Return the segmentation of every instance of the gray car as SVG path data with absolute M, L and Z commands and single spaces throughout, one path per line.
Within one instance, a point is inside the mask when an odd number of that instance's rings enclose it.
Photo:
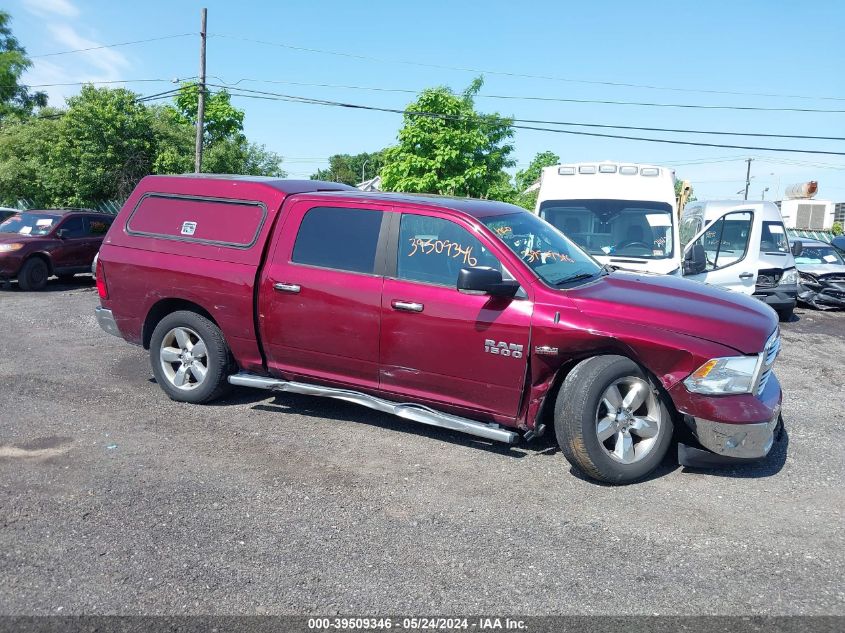
M 820 309 L 845 308 L 845 261 L 839 251 L 830 244 L 817 240 L 801 239 L 803 247 L 801 254 L 795 257 L 796 267 L 799 271 L 798 294 L 798 301 L 809 306 Z

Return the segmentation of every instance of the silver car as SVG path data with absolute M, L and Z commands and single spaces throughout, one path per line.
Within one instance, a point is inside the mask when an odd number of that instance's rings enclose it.
M 818 309 L 845 308 L 845 262 L 840 252 L 831 245 L 821 241 L 805 239 L 800 239 L 803 246 L 800 254 L 795 257 L 796 268 L 799 272 L 798 293 L 798 301 L 802 303 Z

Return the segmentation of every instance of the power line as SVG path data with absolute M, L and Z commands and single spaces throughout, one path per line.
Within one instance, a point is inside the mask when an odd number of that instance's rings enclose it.
M 730 132 L 707 130 L 689 130 L 673 128 L 645 127 L 626 125 L 612 125 L 600 123 L 583 123 L 572 121 L 551 121 L 540 119 L 522 119 L 514 117 L 498 117 L 504 120 L 508 120 L 517 123 L 527 123 L 543 125 L 559 125 L 605 129 L 632 130 L 648 132 L 666 132 L 684 134 L 710 134 L 724 136 L 746 136 L 768 138 L 784 138 L 806 140 L 839 141 L 845 141 L 845 137 L 829 136 L 813 136 L 794 134 L 769 134 L 757 132 Z M 339 102 L 321 100 L 269 92 L 262 90 L 251 90 L 247 88 L 237 88 L 234 90 L 262 95 L 269 95 L 294 99 L 305 99 L 320 103 L 337 105 Z M 383 109 L 389 112 L 404 112 L 406 111 L 390 108 Z M 227 88 L 218 84 L 208 84 L 220 88 Z M 356 107 L 347 103 L 346 107 Z
M 617 139 L 680 145 L 748 150 L 845 156 L 845 152 L 837 152 L 818 150 L 800 150 L 796 149 L 733 145 L 679 140 L 673 139 L 659 139 L 644 137 L 630 136 L 531 126 L 519 124 L 510 124 L 512 128 L 574 135 Z M 466 120 L 463 116 L 437 113 L 405 110 L 339 102 L 260 91 L 238 89 L 239 92 L 233 92 L 232 96 L 260 99 L 282 101 L 384 112 L 413 116 L 454 120 Z M 513 119 L 498 117 L 500 121 L 512 121 Z M 207 84 L 215 87 L 226 88 L 226 86 L 215 84 Z
M 711 105 L 706 104 L 672 103 L 587 99 L 518 95 L 481 94 L 475 96 L 482 98 L 505 100 L 522 100 L 531 101 L 607 105 L 691 109 L 778 112 L 796 112 L 807 113 L 840 114 L 845 113 L 845 109 L 805 108 L 749 106 Z M 342 89 L 411 94 L 419 94 L 421 90 L 350 85 L 269 80 L 242 78 L 235 82 L 227 82 L 219 76 L 214 76 L 230 88 L 235 88 L 241 82 L 251 82 Z M 450 92 L 454 95 L 461 96 L 457 93 Z
M 61 87 L 62 86 L 95 85 L 105 85 L 131 83 L 171 83 L 175 81 L 179 82 L 194 79 L 196 77 L 185 77 L 187 78 L 165 79 L 129 79 L 107 80 L 94 80 L 71 82 L 43 84 L 17 84 L 17 86 L 28 88 Z M 3 85 L 8 88 L 17 87 L 14 85 Z
M 297 46 L 280 42 L 274 42 L 228 34 L 216 34 L 212 36 L 272 46 L 303 52 L 316 53 L 382 63 L 389 63 L 484 74 L 493 75 L 595 85 L 693 93 L 716 94 L 728 95 L 822 100 L 845 101 L 845 97 L 816 96 L 730 91 L 658 86 L 654 85 L 579 79 L 484 69 L 436 64 L 396 59 L 388 59 L 371 56 L 345 52 Z
M 61 51 L 29 56 L 31 58 L 42 58 L 89 51 L 118 47 L 164 40 L 186 37 L 194 35 L 194 33 L 183 33 L 139 40 L 101 45 L 83 48 Z

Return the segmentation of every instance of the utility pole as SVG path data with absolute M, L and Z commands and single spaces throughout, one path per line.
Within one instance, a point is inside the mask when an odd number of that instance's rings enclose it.
M 206 88 L 205 84 L 206 78 L 206 32 L 207 12 L 207 8 L 201 8 L 200 56 L 197 113 L 196 130 L 195 161 L 195 173 L 201 173 L 204 129 L 205 93 Z
M 750 170 L 751 166 L 752 158 L 746 159 L 747 165 L 746 183 L 745 187 L 744 196 L 744 200 L 748 200 L 748 195 L 750 184 Z

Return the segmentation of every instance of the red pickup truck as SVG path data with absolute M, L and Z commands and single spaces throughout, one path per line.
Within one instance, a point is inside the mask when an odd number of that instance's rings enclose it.
M 772 369 L 781 344 L 776 313 L 754 299 L 678 278 L 605 269 L 555 228 L 521 208 L 499 202 L 398 194 L 365 193 L 334 183 L 223 176 L 149 176 L 140 183 L 119 214 L 100 251 L 96 281 L 102 304 L 95 310 L 102 329 L 148 349 L 155 379 L 171 399 L 202 404 L 220 396 L 229 384 L 339 398 L 419 422 L 509 443 L 538 436 L 552 423 L 563 453 L 575 468 L 598 480 L 621 484 L 644 477 L 663 460 L 676 430 L 685 434 L 678 451 L 682 464 L 761 458 L 769 453 L 780 425 L 781 389 Z

